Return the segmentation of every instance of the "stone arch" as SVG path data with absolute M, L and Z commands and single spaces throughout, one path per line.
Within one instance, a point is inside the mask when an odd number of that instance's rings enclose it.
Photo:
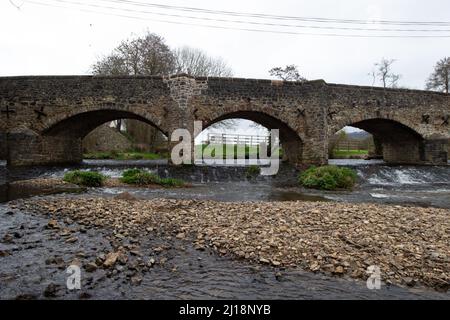
M 89 109 L 79 110 L 70 114 L 60 115 L 54 117 L 47 122 L 41 131 L 42 135 L 47 136 L 52 136 L 61 135 L 79 138 L 83 138 L 94 129 L 107 122 L 120 119 L 135 119 L 146 123 L 158 129 L 167 136 L 168 132 L 160 119 L 154 119 L 149 113 L 136 111 L 136 110 L 131 111 L 121 108 L 101 108 L 96 110 Z
M 214 118 L 203 121 L 203 130 L 218 122 L 229 119 L 243 119 L 255 122 L 269 129 L 279 129 L 280 140 L 283 150 L 283 159 L 294 164 L 299 164 L 302 162 L 303 146 L 303 140 L 299 134 L 285 122 L 267 113 L 250 109 L 251 110 L 243 110 L 224 112 Z
M 14 148 L 9 148 L 8 160 L 8 164 L 13 165 L 19 165 L 61 163 L 76 163 L 82 161 L 82 139 L 91 131 L 106 122 L 124 118 L 135 119 L 145 122 L 155 127 L 167 136 L 167 131 L 158 119 L 154 120 L 144 108 L 133 108 L 132 112 L 130 109 L 114 107 L 86 108 L 82 107 L 73 112 L 62 114 L 58 114 L 51 117 L 40 126 L 38 130 L 34 130 L 27 128 L 19 128 L 9 137 L 9 146 L 14 146 Z M 28 156 L 30 153 L 32 157 Z
M 382 146 L 383 159 L 387 162 L 398 163 L 417 163 L 425 160 L 424 157 L 425 146 L 424 148 L 425 139 L 419 132 L 407 125 L 399 121 L 391 119 L 374 117 L 376 118 L 361 119 L 356 118 L 345 122 L 336 130 L 336 126 L 332 126 L 331 129 L 337 131 L 346 126 L 351 126 L 365 131 L 371 134 Z

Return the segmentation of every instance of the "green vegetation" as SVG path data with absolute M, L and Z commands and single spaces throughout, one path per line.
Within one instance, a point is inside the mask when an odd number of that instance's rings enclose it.
M 120 180 L 122 182 L 127 184 L 140 185 L 144 185 L 155 184 L 159 181 L 159 177 L 156 175 L 152 173 L 139 169 L 129 169 L 124 171 Z
M 223 145 L 219 144 L 215 145 L 210 145 L 210 148 L 214 150 L 205 152 L 205 150 L 209 145 L 205 144 L 195 146 L 196 158 L 202 158 L 202 152 L 205 158 L 211 157 L 215 157 L 226 159 L 228 155 L 232 154 L 234 159 L 237 159 L 237 155 L 245 155 L 246 160 L 251 157 L 254 158 L 259 158 L 259 146 L 239 145 Z M 280 159 L 282 156 L 282 151 L 280 148 L 278 151 Z M 216 156 L 216 152 L 220 153 Z
M 83 155 L 84 159 L 102 159 L 125 160 L 149 160 L 162 159 L 167 158 L 167 154 L 160 154 L 148 152 L 141 152 L 135 151 L 125 152 L 110 151 L 106 152 L 102 152 L 88 153 Z
M 333 158 L 348 158 L 354 156 L 363 156 L 368 154 L 368 150 L 333 150 Z
M 102 186 L 103 183 L 106 178 L 105 176 L 97 172 L 75 170 L 77 171 L 72 171 L 65 174 L 63 178 L 64 181 L 82 186 L 91 187 L 98 187 Z
M 183 180 L 174 178 L 160 178 L 159 180 L 159 184 L 166 187 L 181 187 L 185 185 L 185 183 Z
M 316 167 L 314 166 L 310 167 L 299 175 L 299 183 L 305 187 L 310 188 L 326 190 L 347 189 L 351 189 L 356 182 L 357 176 L 356 172 L 352 169 L 344 167 L 339 167 L 331 165 Z
M 260 167 L 256 165 L 252 165 L 248 167 L 247 166 L 246 172 L 246 176 L 247 178 L 251 178 L 255 177 L 259 175 L 261 171 Z
M 134 168 L 136 169 L 129 169 L 124 171 L 120 180 L 123 183 L 141 186 L 154 184 L 161 185 L 167 187 L 180 187 L 185 185 L 185 182 L 183 180 L 172 178 L 161 178 L 157 175 L 144 170 Z

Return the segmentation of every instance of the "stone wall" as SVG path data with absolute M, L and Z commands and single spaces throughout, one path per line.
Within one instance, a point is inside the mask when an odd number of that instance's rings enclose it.
M 7 138 L 5 133 L 0 133 L 0 160 L 6 160 L 7 158 L 8 151 L 7 144 Z
M 42 136 L 31 130 L 27 129 L 20 129 L 9 133 L 8 138 L 8 153 L 7 158 L 8 164 L 13 166 L 42 165 L 73 163 L 82 162 L 82 144 L 80 138 L 63 136 Z
M 114 128 L 111 127 L 107 124 L 105 124 L 95 129 L 84 138 L 82 142 L 83 148 L 83 152 L 87 153 L 94 152 L 116 151 L 121 152 L 128 151 L 133 149 L 133 144 L 126 136 L 119 132 Z

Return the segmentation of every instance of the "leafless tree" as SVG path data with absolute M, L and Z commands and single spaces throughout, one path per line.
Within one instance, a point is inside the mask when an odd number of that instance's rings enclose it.
M 215 58 L 209 57 L 203 50 L 188 47 L 172 50 L 168 47 L 163 38 L 148 31 L 142 36 L 129 39 L 123 41 L 108 55 L 103 57 L 92 65 L 92 73 L 98 75 L 166 75 L 176 73 L 186 73 L 196 76 L 232 76 L 232 69 L 220 58 Z M 138 143 L 150 143 L 150 147 L 154 148 L 159 141 L 163 140 L 163 136 L 157 129 L 150 126 L 137 120 L 127 119 L 124 124 L 120 119 L 113 122 L 115 126 L 119 131 L 125 128 L 133 137 Z M 214 128 L 231 129 L 235 127 L 236 123 L 235 118 L 213 124 Z
M 373 77 L 373 84 L 378 77 L 379 82 L 380 81 L 384 88 L 390 87 L 391 88 L 398 88 L 398 82 L 401 77 L 401 75 L 392 72 L 392 66 L 396 59 L 390 59 L 382 58 L 380 62 L 374 64 L 374 69 L 369 75 Z
M 110 54 L 100 59 L 92 67 L 93 74 L 110 75 L 166 75 L 172 73 L 175 68 L 175 57 L 163 38 L 147 31 L 144 36 L 125 40 L 120 43 Z
M 97 62 L 92 65 L 92 73 L 98 75 L 166 75 L 172 73 L 175 67 L 175 57 L 163 38 L 148 31 L 141 37 L 136 37 L 122 41 L 110 54 L 100 58 Z M 127 120 L 124 125 L 121 118 L 113 122 L 117 130 L 121 131 L 124 127 L 139 126 L 138 122 L 134 120 Z M 150 136 L 154 136 L 158 133 L 156 128 L 148 127 L 148 131 L 144 133 L 146 137 Z M 146 130 L 135 130 L 141 132 Z
M 435 90 L 444 92 L 448 94 L 449 93 L 450 75 L 450 57 L 445 57 L 437 62 L 434 68 L 433 72 L 428 79 L 426 83 L 426 90 Z
M 231 77 L 233 74 L 232 70 L 222 58 L 216 58 L 208 56 L 203 50 L 184 46 L 184 47 L 175 49 L 173 52 L 175 57 L 175 69 L 177 73 L 185 73 L 194 76 L 208 76 L 227 77 Z
M 303 77 L 302 77 L 296 65 L 287 65 L 285 68 L 277 67 L 270 69 L 269 72 L 270 75 L 278 78 L 285 81 L 305 81 L 307 80 Z
M 208 56 L 207 53 L 200 49 L 183 46 L 185 47 L 178 48 L 174 50 L 175 62 L 175 69 L 177 73 L 185 73 L 194 76 L 208 76 L 227 77 L 231 77 L 233 74 L 232 70 L 222 58 L 216 58 Z M 213 129 L 217 129 L 230 130 L 236 127 L 238 123 L 236 119 L 228 119 L 213 124 L 208 128 Z

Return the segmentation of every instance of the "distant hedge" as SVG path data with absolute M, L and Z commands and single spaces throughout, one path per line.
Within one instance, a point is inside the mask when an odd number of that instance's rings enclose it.
M 298 178 L 300 184 L 306 188 L 310 188 L 326 190 L 351 189 L 355 184 L 357 179 L 357 175 L 355 170 L 349 168 L 343 167 L 339 167 L 332 165 L 318 167 L 312 166 L 300 174 Z

